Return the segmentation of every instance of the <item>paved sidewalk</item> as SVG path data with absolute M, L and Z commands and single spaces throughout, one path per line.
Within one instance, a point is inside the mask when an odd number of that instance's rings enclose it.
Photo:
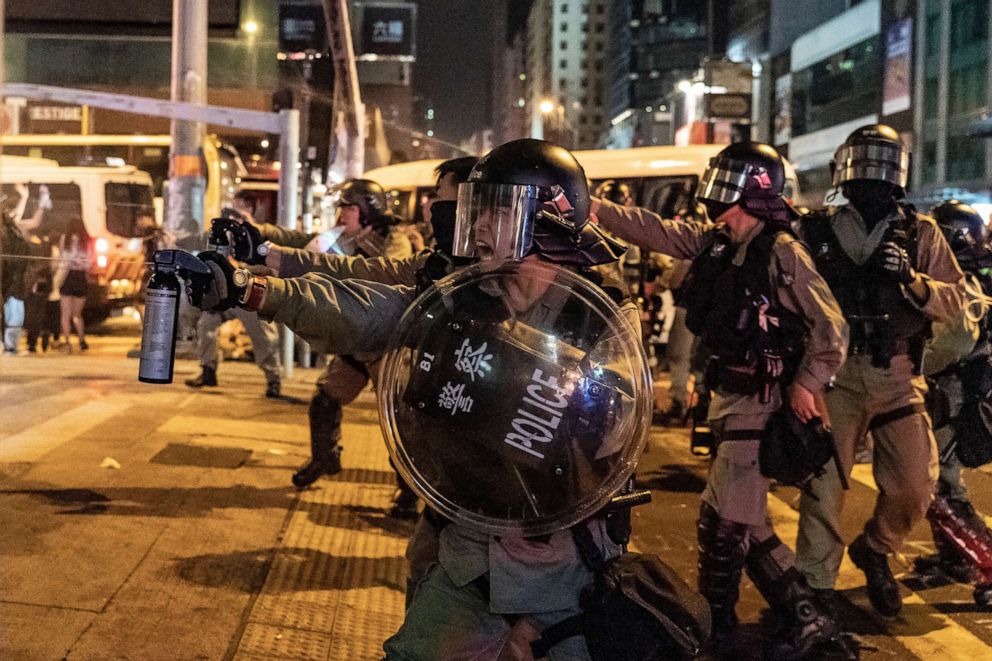
M 367 392 L 347 410 L 343 434 L 345 449 L 342 455 L 343 471 L 332 478 L 319 481 L 315 487 L 303 492 L 290 513 L 282 544 L 274 559 L 261 593 L 252 606 L 234 659 L 379 659 L 382 655 L 382 642 L 400 626 L 404 605 L 406 540 L 413 526 L 385 517 L 394 487 L 394 478 L 379 430 L 373 395 Z
M 318 370 L 301 370 L 284 385 L 284 399 L 265 399 L 263 374 L 250 363 L 223 363 L 219 387 L 192 391 L 181 382 L 198 371 L 191 361 L 179 361 L 174 385 L 154 386 L 136 382 L 137 361 L 122 358 L 134 339 L 94 336 L 88 355 L 0 356 L 0 660 L 17 661 L 133 659 L 142 661 L 199 659 L 378 660 L 383 640 L 399 627 L 404 603 L 406 541 L 414 526 L 386 517 L 394 487 L 372 393 L 366 391 L 344 414 L 342 473 L 299 493 L 290 483 L 291 472 L 309 456 L 307 405 Z

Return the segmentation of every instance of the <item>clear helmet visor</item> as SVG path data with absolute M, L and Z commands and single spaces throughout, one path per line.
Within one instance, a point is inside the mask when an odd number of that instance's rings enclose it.
M 450 274 L 421 295 L 402 317 L 381 366 L 379 391 L 380 418 L 392 460 L 409 486 L 433 508 L 455 522 L 492 534 L 542 535 L 567 528 L 599 511 L 628 479 L 643 448 L 650 427 L 651 381 L 642 345 L 632 323 L 607 295 L 586 279 L 554 265 L 541 262 L 486 262 Z
M 713 159 L 701 178 L 697 194 L 697 198 L 705 203 L 707 201 L 725 204 L 733 204 L 740 200 L 745 187 L 750 166 L 746 163 L 725 159 Z
M 908 181 L 910 156 L 908 150 L 901 146 L 888 142 L 870 142 L 850 145 L 844 144 L 839 147 L 834 155 L 833 185 L 837 186 L 850 181 L 862 179 L 883 181 L 906 189 Z
M 531 250 L 534 226 L 540 207 L 538 186 L 470 182 L 459 185 L 453 251 L 455 257 L 477 257 L 481 259 L 520 260 Z

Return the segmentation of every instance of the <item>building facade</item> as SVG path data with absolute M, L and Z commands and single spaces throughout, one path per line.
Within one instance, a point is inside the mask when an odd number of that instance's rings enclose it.
M 580 1 L 576 0 L 535 0 L 527 18 L 525 57 L 526 69 L 526 88 L 525 101 L 531 137 L 550 139 L 570 148 L 590 148 L 598 143 L 601 127 L 606 120 L 605 97 L 607 44 L 607 2 L 603 0 Z
M 913 170 L 914 198 L 925 204 L 949 197 L 957 197 L 977 206 L 987 217 L 992 209 L 992 140 L 969 136 L 969 126 L 992 108 L 992 41 L 989 37 L 992 27 L 992 15 L 988 0 L 920 0 L 914 30 L 917 55 L 914 68 L 916 109 L 914 128 L 917 139 Z

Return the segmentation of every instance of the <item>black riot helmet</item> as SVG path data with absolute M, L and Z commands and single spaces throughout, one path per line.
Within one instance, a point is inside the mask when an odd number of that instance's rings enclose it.
M 482 259 L 521 259 L 536 252 L 549 261 L 570 266 L 588 266 L 616 261 L 625 249 L 608 239 L 590 223 L 590 198 L 588 184 L 583 169 L 568 150 L 550 142 L 533 139 L 520 139 L 503 144 L 485 155 L 472 170 L 466 183 L 460 185 L 453 252 L 456 257 L 478 257 Z
M 393 224 L 394 220 L 392 215 L 388 213 L 388 204 L 385 190 L 376 182 L 365 179 L 350 179 L 337 186 L 332 192 L 338 196 L 338 204 L 345 206 L 357 206 L 359 210 L 359 222 L 364 227 L 371 226 L 378 229 Z
M 786 224 L 798 216 L 783 196 L 786 180 L 784 163 L 780 153 L 768 144 L 747 141 L 733 144 L 725 148 L 711 160 L 701 179 L 697 193 L 697 199 L 706 206 L 710 218 L 714 220 L 733 205 L 739 204 L 749 213 L 763 220 L 779 224 Z
M 932 208 L 930 212 L 940 228 L 962 267 L 967 270 L 992 266 L 992 246 L 990 246 L 990 232 L 981 215 L 971 206 L 953 199 L 944 201 Z
M 611 179 L 603 182 L 597 187 L 595 193 L 596 197 L 608 200 L 619 205 L 626 205 L 633 202 L 633 197 L 632 191 L 629 185 L 625 183 L 619 183 Z
M 867 180 L 884 182 L 899 189 L 900 194 L 904 193 L 908 182 L 910 154 L 897 131 L 888 125 L 874 124 L 861 127 L 850 134 L 843 144 L 838 147 L 831 162 L 832 186 L 838 187 L 850 182 Z

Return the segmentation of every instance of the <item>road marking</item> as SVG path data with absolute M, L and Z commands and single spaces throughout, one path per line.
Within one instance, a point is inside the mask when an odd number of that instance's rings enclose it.
M 132 401 L 125 397 L 104 396 L 97 400 L 86 403 L 47 420 L 21 432 L 0 440 L 0 461 L 35 461 L 51 450 L 62 445 L 83 434 L 109 419 L 122 413 L 132 406 Z
M 871 464 L 856 464 L 853 468 L 851 478 L 877 492 L 879 491 L 873 477 L 872 468 Z M 992 528 L 992 517 L 979 513 L 988 527 Z
M 273 442 L 297 444 L 309 442 L 309 431 L 306 425 L 299 424 L 277 423 L 252 420 L 198 416 L 177 415 L 170 418 L 155 431 L 169 434 L 225 436 Z
M 916 592 L 910 591 L 910 595 L 902 600 L 905 605 L 913 605 L 919 609 L 914 614 L 914 619 L 925 618 L 940 624 L 921 635 L 918 629 L 914 630 L 913 623 L 897 620 L 890 624 L 889 632 L 894 639 L 918 658 L 972 659 L 985 658 L 989 655 L 989 646 L 965 627 L 932 607 Z M 775 494 L 770 494 L 768 501 L 768 512 L 777 535 L 794 548 L 798 530 L 799 513 Z M 864 588 L 864 577 L 845 552 L 836 585 L 838 590 Z M 689 456 L 687 439 L 683 436 L 657 434 L 652 436 L 652 441 L 679 457 Z M 870 465 L 856 465 L 852 478 L 876 490 Z
M 0 400 L 3 405 L 0 409 L 0 438 L 18 433 L 35 424 L 49 412 L 56 411 L 67 411 L 94 399 L 94 391 L 86 387 L 63 387 L 51 381 L 44 393 L 13 405 L 8 401 Z M 29 384 L 9 384 L 11 388 L 24 389 Z

